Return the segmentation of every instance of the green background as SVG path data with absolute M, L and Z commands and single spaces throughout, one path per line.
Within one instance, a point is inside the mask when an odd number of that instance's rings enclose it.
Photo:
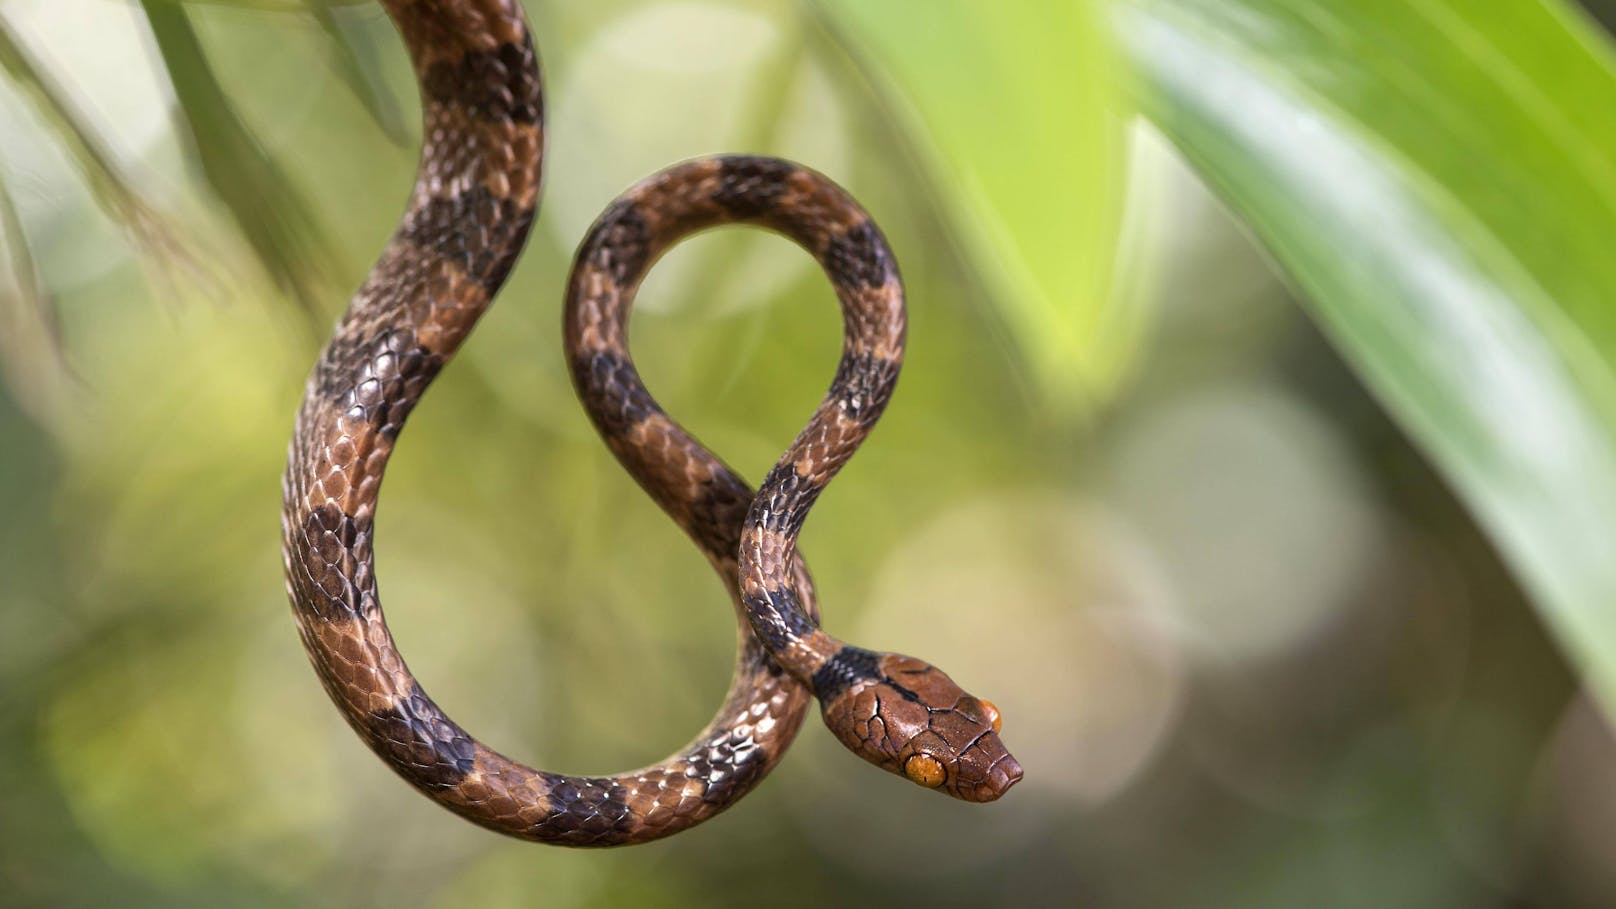
M 423 685 L 462 725 L 499 750 L 551 770 L 604 774 L 660 759 L 705 723 L 727 684 L 735 639 L 726 597 L 699 554 L 618 469 L 574 401 L 560 352 L 560 295 L 573 248 L 597 213 L 630 182 L 682 157 L 737 151 L 782 154 L 824 171 L 854 191 L 894 243 L 909 289 L 912 343 L 898 394 L 876 434 L 817 506 L 803 538 L 830 632 L 864 646 L 919 654 L 997 704 L 1027 779 L 996 805 L 956 804 L 863 766 L 814 720 L 761 789 L 719 819 L 666 842 L 607 853 L 536 848 L 471 828 L 409 790 L 361 745 L 327 702 L 298 644 L 279 576 L 279 477 L 303 380 L 331 323 L 394 226 L 413 173 L 418 132 L 412 79 L 392 25 L 369 3 L 0 0 L 0 905 L 549 905 L 1601 906 L 1616 883 L 1616 746 L 1600 707 L 1616 689 L 1616 394 L 1616 258 L 1616 71 L 1607 38 L 1579 9 L 1536 0 L 1122 0 L 1091 4 L 725 0 L 527 4 L 547 74 L 550 141 L 544 211 L 510 285 L 409 422 L 378 513 L 378 568 L 392 628 Z M 647 281 L 633 328 L 636 359 L 666 409 L 748 477 L 761 477 L 824 393 L 840 346 L 834 299 L 809 258 L 780 239 L 731 229 L 680 246 Z

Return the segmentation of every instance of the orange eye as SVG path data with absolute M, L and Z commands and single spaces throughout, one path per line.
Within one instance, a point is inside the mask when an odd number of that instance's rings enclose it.
M 995 733 L 999 733 L 1002 728 L 1002 719 L 999 711 L 993 703 L 984 699 L 979 699 L 989 722 L 990 722 Z
M 905 775 L 913 782 L 926 788 L 935 788 L 943 784 L 946 774 L 943 766 L 937 759 L 925 754 L 916 754 L 907 760 L 904 767 Z

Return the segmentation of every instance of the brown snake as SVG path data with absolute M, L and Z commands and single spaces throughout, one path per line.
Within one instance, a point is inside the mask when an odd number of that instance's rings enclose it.
M 672 167 L 629 190 L 597 222 L 578 253 L 567 293 L 565 343 L 578 394 L 613 453 L 648 493 L 702 549 L 732 594 L 741 620 L 741 651 L 731 690 L 715 719 L 691 744 L 660 764 L 614 777 L 572 777 L 528 768 L 487 748 L 449 719 L 420 688 L 394 645 L 380 607 L 373 564 L 374 512 L 382 475 L 406 416 L 488 306 L 526 239 L 537 204 L 544 139 L 540 74 L 530 34 L 515 0 L 382 0 L 404 37 L 419 79 L 425 123 L 420 172 L 401 226 L 351 303 L 312 373 L 298 417 L 284 485 L 284 554 L 289 595 L 302 640 L 327 692 L 362 739 L 392 768 L 422 792 L 472 822 L 512 836 L 563 845 L 605 846 L 649 841 L 687 828 L 725 809 L 760 782 L 795 738 L 813 693 L 837 738 L 872 763 L 968 801 L 992 801 L 1021 778 L 1021 768 L 998 740 L 998 712 L 922 660 L 846 647 L 819 629 L 811 581 L 796 551 L 796 538 L 811 504 L 868 433 L 887 404 L 904 354 L 904 294 L 891 252 L 876 226 L 847 194 L 819 174 L 773 158 L 709 158 Z M 740 478 L 663 413 L 643 385 L 628 355 L 626 323 L 636 288 L 653 261 L 676 241 L 698 230 L 737 221 L 781 232 L 814 255 L 834 285 L 845 319 L 844 352 L 828 396 L 755 496 Z

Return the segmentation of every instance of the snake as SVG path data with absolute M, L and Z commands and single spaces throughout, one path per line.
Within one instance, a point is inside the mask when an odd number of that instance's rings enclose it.
M 527 239 L 538 206 L 545 141 L 543 88 L 534 41 L 515 0 L 381 0 L 409 51 L 423 107 L 423 140 L 416 180 L 399 226 L 343 313 L 311 372 L 296 419 L 283 486 L 283 554 L 287 589 L 300 638 L 324 689 L 361 740 L 412 787 L 470 822 L 517 838 L 564 846 L 613 846 L 648 842 L 688 829 L 726 809 L 760 783 L 792 743 L 814 699 L 837 740 L 872 764 L 965 801 L 992 802 L 1022 778 L 1022 768 L 1000 740 L 1000 713 L 923 660 L 846 645 L 820 629 L 814 585 L 796 544 L 809 509 L 886 409 L 904 357 L 906 298 L 891 248 L 867 213 L 828 177 L 781 159 L 745 155 L 696 159 L 669 168 L 627 190 L 593 225 L 577 254 L 567 288 L 563 336 L 574 389 L 611 453 L 705 555 L 731 595 L 741 640 L 730 690 L 713 720 L 692 742 L 658 764 L 613 776 L 576 776 L 535 769 L 488 748 L 445 715 L 410 672 L 385 623 L 374 565 L 375 512 L 382 476 L 407 417 L 494 299 Z M 666 414 L 645 387 L 628 352 L 627 321 L 639 282 L 664 250 L 697 231 L 736 222 L 784 234 L 814 256 L 833 286 L 844 317 L 843 353 L 826 399 L 756 491 Z

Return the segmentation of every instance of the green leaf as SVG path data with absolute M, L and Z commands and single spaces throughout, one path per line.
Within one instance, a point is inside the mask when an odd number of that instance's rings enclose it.
M 142 5 L 190 135 L 201 171 L 213 192 L 222 201 L 270 276 L 311 313 L 323 311 L 326 281 L 339 270 L 329 240 L 321 230 L 310 206 L 238 115 L 214 73 L 183 5 L 171 0 L 142 0 Z
M 397 101 L 389 89 L 382 74 L 377 48 L 351 18 L 337 14 L 329 0 L 304 0 L 307 10 L 327 37 L 334 70 L 394 144 L 402 147 L 410 142 L 410 132 Z
M 1109 114 L 1111 65 L 1103 26 L 1088 3 L 993 4 L 962 0 L 820 0 L 815 9 L 857 59 L 909 139 L 923 169 L 940 195 L 956 240 L 1020 349 L 1040 389 L 1057 405 L 1091 403 L 1115 382 L 1135 350 L 1138 325 L 1128 318 L 1135 312 L 1106 305 L 1117 228 L 1120 134 Z
M 43 63 L 37 59 L 18 38 L 5 16 L 0 14 L 0 71 L 26 94 L 61 147 L 67 152 L 98 206 L 125 229 L 140 251 L 153 260 L 195 271 L 196 265 L 177 239 L 176 229 L 166 215 L 149 205 L 99 132 Z M 20 231 L 13 231 L 13 256 L 20 241 Z
M 1142 79 L 1143 108 L 1252 228 L 1303 291 L 1313 312 L 1373 391 L 1440 468 L 1486 528 L 1607 710 L 1616 713 L 1616 323 L 1616 259 L 1608 249 L 1616 230 L 1616 78 L 1609 49 L 1588 23 L 1559 2 L 1527 0 L 1480 5 L 1459 0 L 1116 0 L 1114 21 L 1119 40 Z
M 0 183 L 0 268 L 0 378 L 12 393 L 5 396 L 22 404 L 37 418 L 55 402 L 65 381 L 71 377 L 52 300 L 39 275 L 20 217 L 4 184 Z
M 169 0 L 169 2 L 182 2 L 188 6 L 208 6 L 255 10 L 280 13 L 306 13 L 312 10 L 356 7 L 363 6 L 372 8 L 375 15 L 383 15 L 376 5 L 376 0 Z
M 328 40 L 332 68 L 394 145 L 405 146 L 411 141 L 410 129 L 397 100 L 387 85 L 381 66 L 379 52 L 364 26 L 367 21 L 385 20 L 385 12 L 372 0 L 164 0 L 169 3 L 190 6 L 208 6 L 300 15 L 311 17 Z

